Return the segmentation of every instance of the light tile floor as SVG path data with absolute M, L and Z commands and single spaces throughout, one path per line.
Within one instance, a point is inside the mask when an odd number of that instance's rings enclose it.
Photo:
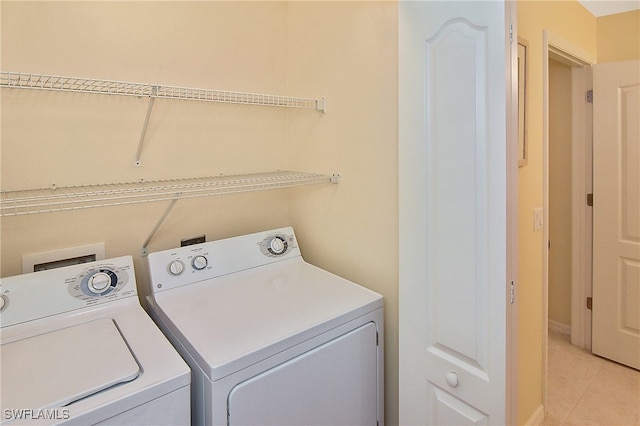
M 609 426 L 618 425 L 625 426 L 640 425 L 640 371 L 624 366 L 596 356 L 584 350 L 571 345 L 569 336 L 550 331 L 549 336 L 548 371 L 548 400 L 547 415 L 542 425 L 548 426 L 555 425 L 596 425 Z

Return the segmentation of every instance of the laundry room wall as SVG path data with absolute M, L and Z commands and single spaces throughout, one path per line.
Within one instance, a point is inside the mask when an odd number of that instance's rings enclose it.
M 311 93 L 327 97 L 327 114 L 317 117 L 298 111 L 290 111 L 288 127 L 291 153 L 291 164 L 303 170 L 333 172 L 341 174 L 341 182 L 335 187 L 320 191 L 296 190 L 291 202 L 290 212 L 306 258 L 317 265 L 370 288 L 384 295 L 385 311 L 385 392 L 387 425 L 398 424 L 398 156 L 397 91 L 397 2 L 311 2 L 292 2 L 288 9 L 288 85 L 291 92 Z
M 156 99 L 141 156 L 142 166 L 133 165 L 149 99 L 142 98 L 1 88 L 1 185 L 3 190 L 104 183 L 131 182 L 288 169 L 342 175 L 340 184 L 179 200 L 149 244 L 150 252 L 177 246 L 182 238 L 203 234 L 210 240 L 293 224 L 306 260 L 382 293 L 385 297 L 386 419 L 389 425 L 397 424 L 397 11 L 396 2 L 4 2 L 0 2 L 1 28 L 1 70 L 317 98 L 327 96 L 328 112 Z M 1 217 L 1 277 L 21 273 L 21 255 L 105 241 L 107 258 L 132 254 L 139 282 L 147 282 L 146 261 L 140 254 L 142 245 L 165 210 L 167 202 Z
M 3 190 L 138 181 L 268 171 L 290 168 L 286 134 L 287 110 L 278 108 L 156 99 L 141 157 L 142 167 L 133 166 L 148 103 L 146 98 L 9 89 L 2 90 L 2 186 Z M 2 2 L 2 70 L 274 94 L 286 94 L 286 3 L 273 2 Z M 138 272 L 144 279 L 146 266 L 139 250 L 168 204 L 164 202 L 2 218 L 2 276 L 21 273 L 21 255 L 104 241 L 108 258 L 132 253 Z M 268 192 L 179 200 L 148 246 L 151 251 L 179 245 L 180 239 L 204 233 L 209 240 L 288 224 L 287 191 Z

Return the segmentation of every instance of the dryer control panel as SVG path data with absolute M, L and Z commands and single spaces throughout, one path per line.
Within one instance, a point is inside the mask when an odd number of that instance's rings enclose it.
M 4 278 L 0 282 L 0 320 L 2 327 L 46 317 L 64 312 L 85 309 L 131 297 L 137 297 L 137 293 L 133 261 L 131 255 L 118 258 L 105 260 L 30 273 Z
M 148 255 L 150 277 L 152 288 L 150 292 L 154 293 L 198 282 L 276 262 L 301 256 L 294 232 L 291 227 L 273 230 L 208 242 L 152 253 Z

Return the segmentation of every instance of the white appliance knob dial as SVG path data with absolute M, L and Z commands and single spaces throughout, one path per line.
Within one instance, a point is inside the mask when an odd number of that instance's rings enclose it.
M 206 257 L 201 255 L 197 255 L 199 256 L 194 257 L 192 261 L 192 265 L 194 269 L 198 270 L 202 270 L 206 268 L 208 264 L 208 261 Z
M 184 268 L 184 264 L 182 261 L 178 260 L 174 260 L 170 262 L 168 269 L 170 273 L 170 274 L 175 276 L 179 275 L 183 272 Z
M 5 299 L 4 295 L 0 295 L 0 310 L 1 312 L 4 307 L 6 302 Z
M 89 278 L 88 287 L 90 291 L 97 294 L 101 293 L 108 288 L 111 283 L 111 277 L 105 273 L 99 272 Z
M 270 241 L 270 246 L 272 253 L 277 254 L 282 254 L 286 249 L 285 241 L 284 241 L 279 237 L 275 237 Z

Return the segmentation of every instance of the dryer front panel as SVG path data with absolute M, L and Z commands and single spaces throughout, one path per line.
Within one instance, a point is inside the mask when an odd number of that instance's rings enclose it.
M 228 395 L 228 425 L 375 425 L 378 419 L 378 404 L 382 404 L 378 394 L 378 373 L 379 363 L 376 324 L 368 323 L 356 329 L 278 366 L 264 372 L 235 386 Z

